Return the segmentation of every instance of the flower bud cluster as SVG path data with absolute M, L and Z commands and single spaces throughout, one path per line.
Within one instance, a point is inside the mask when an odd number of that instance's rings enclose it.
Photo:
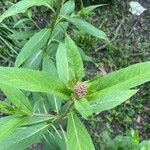
M 87 94 L 87 88 L 85 83 L 79 82 L 74 86 L 74 94 L 75 98 L 80 98 L 78 99 L 85 97 Z

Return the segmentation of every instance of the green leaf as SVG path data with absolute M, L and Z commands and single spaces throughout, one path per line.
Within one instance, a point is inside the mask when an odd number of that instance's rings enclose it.
M 84 75 L 84 71 L 82 59 L 79 52 L 77 47 L 72 39 L 67 35 L 66 39 L 65 40 L 65 45 L 67 53 L 68 60 L 69 70 L 69 80 L 81 81 Z
M 83 8 L 78 12 L 78 15 L 81 15 L 82 17 L 82 15 L 86 16 L 87 15 L 92 11 L 97 8 L 103 6 L 107 5 L 105 4 L 100 4 L 98 5 L 94 5 Z
M 14 24 L 13 28 L 18 28 L 22 26 L 20 25 L 27 24 L 25 23 L 32 21 L 28 18 L 24 18 L 22 19 L 21 19 Z
M 43 55 L 43 51 L 41 50 L 35 53 L 30 56 L 29 57 L 26 61 L 22 67 L 24 68 L 35 69 L 33 70 L 38 70 L 42 60 Z
M 95 149 L 91 139 L 85 127 L 84 126 L 75 114 L 71 113 L 68 115 L 68 119 L 67 134 L 67 149 L 70 150 L 93 150 Z
M 19 90 L 15 88 L 13 88 L 10 86 L 4 85 L 2 85 L 0 86 L 2 90 L 7 97 L 11 102 L 11 103 L 17 107 L 21 112 L 26 113 L 30 113 L 31 111 L 31 105 L 27 97 Z
M 34 36 L 30 38 L 30 39 L 25 45 L 22 49 L 21 51 L 17 57 L 15 62 L 15 66 L 18 67 L 25 61 L 26 61 L 27 58 L 33 54 L 38 53 L 40 50 L 46 43 L 50 35 L 51 29 L 44 29 L 42 30 L 34 35 Z
M 87 22 L 78 18 L 74 18 L 66 17 L 65 15 L 64 19 L 65 18 L 71 23 L 75 25 L 78 29 L 87 33 L 100 39 L 103 39 L 108 41 L 108 39 L 106 33 L 99 29 Z
M 33 114 L 32 116 L 28 116 L 28 118 L 26 120 L 21 126 L 29 126 L 39 124 L 45 122 L 47 122 L 47 120 L 50 124 L 50 121 L 54 120 L 54 116 L 43 114 Z
M 115 92 L 111 94 L 107 94 L 106 96 L 102 97 L 99 98 L 99 99 L 92 101 L 90 101 L 91 106 L 93 113 L 96 112 L 100 112 L 104 111 L 109 110 L 119 105 L 127 100 L 134 95 L 135 95 L 138 90 L 129 90 L 125 91 Z
M 44 150 L 49 150 L 47 149 L 52 150 L 66 150 L 66 146 L 65 139 L 62 132 L 60 131 L 56 131 L 59 133 L 57 133 L 53 131 L 49 131 L 49 135 L 48 133 L 45 137 L 44 135 L 44 141 L 43 139 L 44 143 L 43 141 L 44 145 L 43 143 L 44 147 Z
M 65 45 L 66 44 L 60 43 L 57 50 L 56 56 L 56 60 L 57 70 L 59 78 L 60 79 L 66 84 L 68 83 L 69 79 L 69 69 L 68 60 L 67 53 Z
M 64 38 L 64 34 L 66 30 L 68 27 L 68 22 L 60 22 L 55 26 L 54 27 L 54 28 L 51 34 L 50 40 L 52 41 L 53 40 L 58 40 L 62 41 Z
M 0 16 L 0 22 L 2 22 L 5 18 L 15 15 L 19 13 L 23 13 L 29 8 L 33 6 L 47 5 L 47 4 L 51 5 L 53 1 L 54 0 L 22 0 L 17 3 L 11 6 L 5 13 Z
M 47 49 L 47 54 L 52 60 L 56 55 L 57 50 L 59 43 L 58 45 L 58 41 L 57 43 L 55 42 L 50 42 L 52 43 L 48 44 Z M 54 60 L 53 59 L 53 61 L 54 61 Z
M 70 94 L 70 89 L 69 91 L 63 83 L 63 82 L 53 77 L 49 74 L 44 72 L 36 71 L 28 69 L 5 67 L 0 67 L 0 88 L 2 83 L 3 84 L 16 88 L 28 91 L 37 92 L 44 92 L 49 93 L 60 96 L 61 97 L 65 99 L 68 99 Z
M 47 131 L 48 127 L 48 125 L 44 123 L 42 123 L 40 124 L 28 127 L 21 127 L 18 129 L 11 135 L 7 138 L 3 140 L 0 141 L 0 146 L 1 144 L 0 150 L 16 150 L 17 147 L 17 150 L 21 150 L 25 149 L 29 146 L 39 141 Z
M 83 61 L 88 61 L 92 62 L 93 61 L 91 56 L 88 56 L 82 49 L 78 47 L 79 51 Z
M 17 129 L 15 128 L 17 128 L 23 124 L 23 123 L 26 119 L 26 117 L 18 117 L 13 116 L 9 117 L 4 117 L 0 119 L 0 144 L 2 140 L 5 139 Z M 0 149 L 1 150 L 2 147 Z M 2 146 L 1 144 L 0 145 Z
M 47 94 L 47 96 L 49 104 L 50 109 L 51 109 L 57 113 L 58 114 L 59 114 L 59 110 L 60 111 L 63 100 L 61 98 L 54 96 L 56 95 Z
M 31 100 L 33 108 L 33 112 L 35 113 L 39 113 L 48 114 L 49 110 L 50 110 L 50 106 L 49 105 L 48 100 L 44 93 L 32 93 L 32 99 Z
M 140 63 L 133 65 L 132 65 L 126 68 L 113 72 L 107 75 L 96 79 L 89 82 L 88 84 L 89 88 L 88 90 L 89 92 L 88 97 L 91 98 L 95 99 L 97 97 L 105 94 L 109 92 L 110 93 L 116 91 L 127 90 L 134 87 L 142 84 L 146 82 L 150 81 L 150 61 L 146 62 Z
M 84 97 L 83 99 L 77 100 L 75 102 L 75 107 L 82 116 L 83 118 L 88 119 L 88 117 L 92 115 L 93 113 L 92 107 L 91 106 L 89 102 L 90 101 L 87 101 Z
M 68 15 L 72 13 L 75 9 L 75 4 L 74 0 L 70 0 L 68 1 L 62 5 L 62 7 L 60 11 L 60 14 L 63 15 Z
M 140 145 L 140 150 L 149 150 L 150 148 L 150 140 L 145 140 L 141 142 Z
M 43 58 L 42 69 L 43 71 L 48 73 L 53 76 L 56 77 L 58 76 L 55 62 L 51 59 L 49 57 L 47 54 L 44 54 Z
M 31 37 L 36 33 L 32 31 L 25 31 L 21 32 L 17 31 L 13 31 L 13 34 L 9 35 L 8 37 L 12 39 L 17 41 L 18 40 L 22 40 L 27 39 Z

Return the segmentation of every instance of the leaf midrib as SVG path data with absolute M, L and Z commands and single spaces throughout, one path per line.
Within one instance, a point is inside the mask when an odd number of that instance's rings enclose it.
M 77 130 L 75 125 L 75 121 L 73 117 L 73 114 L 71 112 L 71 116 L 73 123 L 73 125 L 75 133 L 76 138 L 79 146 L 79 150 L 83 150 L 81 148 L 80 142 L 78 136 Z
M 141 76 L 146 75 L 144 76 L 150 75 L 150 73 L 145 73 L 147 74 L 142 73 L 142 74 L 134 76 L 134 77 L 119 83 L 109 86 L 103 88 L 103 89 L 96 91 L 96 92 L 97 93 L 101 92 L 101 93 L 106 91 L 109 90 L 113 90 L 114 87 L 114 90 L 119 90 L 117 89 L 116 88 L 116 87 L 126 83 L 127 81 L 127 83 L 140 77 Z M 93 93 L 92 93 L 88 96 L 91 97 L 94 95 L 95 95 L 95 92 Z M 131 87 L 129 88 L 128 89 L 133 88 Z M 145 82 L 147 82 L 146 80 Z M 137 86 L 138 86 L 138 85 L 137 84 Z M 126 90 L 127 90 L 127 89 L 126 89 Z
M 30 134 L 27 136 L 23 138 L 18 141 L 15 141 L 15 143 L 12 143 L 9 147 L 14 145 L 17 144 L 18 144 L 23 141 L 37 133 L 43 129 L 49 126 L 50 125 L 46 125 L 43 127 L 38 130 L 37 130 L 31 134 Z

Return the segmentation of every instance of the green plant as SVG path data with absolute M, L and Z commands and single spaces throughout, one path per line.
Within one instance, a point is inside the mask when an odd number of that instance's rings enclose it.
M 102 146 L 101 145 L 101 150 L 106 150 L 104 149 L 111 150 L 128 150 L 126 149 L 131 150 L 149 150 L 150 148 L 150 142 L 149 140 L 141 141 L 139 135 L 139 133 L 137 131 L 133 130 L 131 130 L 130 133 L 129 133 L 125 135 L 119 135 L 117 136 L 113 139 L 111 139 L 110 133 L 105 131 L 102 135 L 103 143 L 101 144 Z
M 16 21 L 18 22 L 13 26 L 21 25 L 25 26 L 25 28 L 17 30 L 13 30 L 12 34 L 9 36 L 11 40 L 15 41 L 18 46 L 23 48 L 22 50 L 18 52 L 20 54 L 16 57 L 15 66 L 17 67 L 21 66 L 34 69 L 38 69 L 42 70 L 41 65 L 44 60 L 44 56 L 46 55 L 50 56 L 52 62 L 54 62 L 53 56 L 55 56 L 56 51 L 59 44 L 59 42 L 63 42 L 67 31 L 68 28 L 69 30 L 69 23 L 74 25 L 76 28 L 93 36 L 100 39 L 104 39 L 104 41 L 108 41 L 108 39 L 105 33 L 92 25 L 81 18 L 81 12 L 88 13 L 92 11 L 102 5 L 98 5 L 84 8 L 83 6 L 80 11 L 76 12 L 75 11 L 75 4 L 74 0 L 70 0 L 66 1 L 62 0 L 57 2 L 53 0 L 32 0 L 34 1 L 26 0 L 22 0 L 17 3 L 12 5 L 9 9 L 0 16 L 0 22 L 1 22 L 11 16 L 17 15 L 19 13 L 23 13 L 25 17 L 20 19 Z M 33 6 L 42 6 L 49 8 L 50 11 L 51 9 L 50 17 L 51 15 L 51 19 L 44 29 L 40 29 L 40 28 L 36 22 L 32 19 L 33 13 L 32 14 L 32 9 L 28 9 Z M 35 24 L 35 28 L 34 31 L 31 27 L 31 30 L 27 29 L 25 22 L 27 22 L 27 21 Z M 86 56 L 85 54 L 80 48 L 79 50 L 83 56 L 83 60 Z M 26 43 L 23 47 L 21 43 Z M 29 39 L 27 42 L 25 40 Z
M 49 73 L 27 69 L 4 67 L 0 67 L 0 87 L 7 97 L 6 101 L 1 101 L 1 112 L 12 116 L 5 117 L 1 119 L 1 131 L 0 133 L 2 149 L 12 149 L 18 147 L 23 149 L 39 140 L 44 134 L 45 144 L 47 140 L 52 144 L 47 145 L 48 148 L 58 147 L 64 150 L 66 146 L 70 149 L 94 149 L 92 142 L 85 128 L 78 117 L 79 114 L 86 119 L 94 113 L 108 110 L 113 108 L 125 101 L 135 94 L 138 90 L 130 89 L 150 80 L 150 72 L 148 68 L 150 67 L 150 62 L 139 63 L 112 73 L 102 77 L 98 77 L 92 80 L 86 81 L 81 81 L 84 76 L 83 62 L 76 46 L 69 36 L 67 36 L 64 43 L 60 43 L 56 55 L 56 64 L 57 68 L 55 72 L 50 73 L 51 69 L 50 68 Z M 58 143 L 53 141 L 56 137 L 58 139 Z M 29 93 L 20 91 L 19 89 L 25 91 L 29 91 Z M 66 123 L 67 119 L 69 123 Z M 67 131 L 66 129 L 67 124 Z
M 10 149 L 11 150 L 16 149 L 21 150 L 37 142 L 42 139 L 45 149 L 67 149 L 71 150 L 78 149 L 85 149 L 90 150 L 94 149 L 94 146 L 88 132 L 79 118 L 81 115 L 84 119 L 88 119 L 93 113 L 105 111 L 115 107 L 128 99 L 138 91 L 131 88 L 133 88 L 150 80 L 150 62 L 140 63 L 109 74 L 103 77 L 97 77 L 93 80 L 85 81 L 83 80 L 84 74 L 84 69 L 82 59 L 80 53 L 81 52 L 67 33 L 68 21 L 75 25 L 78 28 L 94 36 L 107 40 L 106 34 L 88 23 L 80 19 L 77 14 L 73 14 L 74 10 L 74 1 L 67 1 L 66 3 L 62 3 L 45 0 L 35 0 L 33 1 L 25 0 L 19 2 L 6 11 L 0 18 L 0 21 L 12 15 L 26 11 L 27 8 L 36 5 L 47 5 L 54 13 L 54 22 L 47 27 L 41 30 L 37 33 L 27 42 L 18 55 L 15 63 L 15 67 L 0 67 L 0 87 L 6 96 L 7 97 L 4 101 L 0 101 L 0 111 L 9 116 L 7 116 L 0 119 L 0 150 Z M 25 68 L 17 68 L 21 66 Z M 36 69 L 41 71 L 31 70 Z

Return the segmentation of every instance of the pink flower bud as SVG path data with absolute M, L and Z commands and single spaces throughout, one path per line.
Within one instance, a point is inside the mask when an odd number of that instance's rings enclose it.
M 87 93 L 87 88 L 85 83 L 79 82 L 74 86 L 74 97 L 76 98 L 80 98 L 78 99 L 85 97 Z

